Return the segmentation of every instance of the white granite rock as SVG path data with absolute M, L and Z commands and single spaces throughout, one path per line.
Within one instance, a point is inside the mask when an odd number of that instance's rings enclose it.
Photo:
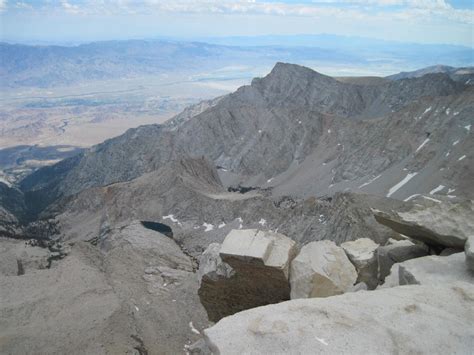
M 469 270 L 474 271 L 474 235 L 470 235 L 465 244 L 465 259 L 467 267 Z
M 436 285 L 453 283 L 459 281 L 474 283 L 474 273 L 466 268 L 465 263 L 465 257 L 464 253 L 459 253 L 448 256 L 427 256 L 415 259 L 409 260 L 399 264 L 399 279 L 400 285 L 416 284 L 429 285 Z
M 474 343 L 474 328 L 471 326 L 474 320 L 474 285 L 465 283 L 458 283 L 449 285 L 413 286 L 398 287 L 367 292 L 347 293 L 343 295 L 325 298 L 300 299 L 248 310 L 223 319 L 212 327 L 204 330 L 205 339 L 208 346 L 214 354 L 404 354 L 471 354 Z
M 472 200 L 466 200 L 465 201 L 454 203 L 447 202 L 437 203 L 427 206 L 415 204 L 413 208 L 407 212 L 396 212 L 392 211 L 389 213 L 376 210 L 373 210 L 375 218 L 378 222 L 387 226 L 398 232 L 417 240 L 424 242 L 430 245 L 445 247 L 463 248 L 466 240 L 470 235 L 474 235 L 474 205 Z
M 290 299 L 289 270 L 290 262 L 296 254 L 296 245 L 294 241 L 279 233 L 254 229 L 247 230 L 232 230 L 227 236 L 221 246 L 211 244 L 203 255 L 199 272 L 200 280 L 200 287 L 198 293 L 210 320 L 217 321 L 224 317 L 246 309 L 283 301 Z
M 331 241 L 319 241 L 310 243 L 302 247 L 300 252 L 291 264 L 290 280 L 291 288 L 291 298 L 294 299 L 298 298 L 325 297 L 341 294 L 345 292 L 354 285 L 357 279 L 357 273 L 355 268 L 348 258 L 343 249 Z
M 383 283 L 386 277 L 390 272 L 393 265 L 404 261 L 428 255 L 429 249 L 424 245 L 420 244 L 416 244 L 408 240 L 403 240 L 399 241 L 393 242 L 391 244 L 379 247 L 377 250 L 378 273 L 379 283 Z
M 356 268 L 358 273 L 358 277 L 357 282 L 362 282 L 366 284 L 369 289 L 374 289 L 378 284 L 378 266 L 376 254 L 376 251 L 379 245 L 370 239 L 366 238 L 360 238 L 360 239 L 343 243 L 341 245 L 349 258 Z

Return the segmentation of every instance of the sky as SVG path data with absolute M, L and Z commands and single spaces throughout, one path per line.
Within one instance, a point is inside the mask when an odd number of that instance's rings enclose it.
M 28 1 L 0 0 L 0 40 L 14 42 L 54 42 L 59 43 L 96 41 L 100 40 L 168 37 L 188 39 L 221 36 L 240 36 L 318 34 L 322 33 L 373 38 L 406 42 L 457 44 L 474 47 L 474 0 L 282 0 L 172 0 L 34 0 Z

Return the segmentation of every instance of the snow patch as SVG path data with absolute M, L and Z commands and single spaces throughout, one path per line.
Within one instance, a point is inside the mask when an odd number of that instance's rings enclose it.
M 359 188 L 361 188 L 368 185 L 376 180 L 382 176 L 380 175 L 378 175 L 367 182 L 359 186 Z
M 423 112 L 422 116 L 431 111 L 432 109 L 431 105 L 430 107 L 429 107 Z
M 327 132 L 328 132 L 329 135 L 331 132 L 331 130 L 329 128 Z
M 463 127 L 469 132 L 471 128 L 471 124 L 467 125 Z
M 450 152 L 448 151 L 445 156 L 448 157 L 450 154 Z
M 267 183 L 271 183 L 272 182 L 274 178 L 271 178 L 267 180 Z
M 326 346 L 329 344 L 322 338 L 315 337 L 317 341 L 318 341 L 324 345 Z
M 457 189 L 453 189 L 449 188 L 448 190 L 448 194 L 450 194 L 456 190 Z
M 448 107 L 445 111 L 446 115 L 449 115 L 450 114 L 450 110 Z
M 204 232 L 208 232 L 213 230 L 214 228 L 215 227 L 211 224 L 204 222 L 202 226 L 206 228 L 205 229 Z
M 419 173 L 415 172 L 414 173 L 410 173 L 402 180 L 391 188 L 386 196 L 389 197 L 392 195 L 415 176 Z
M 415 153 L 419 151 L 419 150 L 423 148 L 423 146 L 427 144 L 430 140 L 428 137 L 427 140 L 426 138 L 424 142 L 423 140 L 423 143 L 416 149 Z
M 414 198 L 418 196 L 420 196 L 420 194 L 414 194 L 412 195 L 402 201 L 407 202 Z
M 9 187 L 12 187 L 12 185 L 9 181 L 2 177 L 0 177 L 0 182 L 3 183 Z
M 262 218 L 261 218 L 259 222 L 257 223 L 263 226 L 265 226 L 266 222 L 266 220 Z
M 446 187 L 443 185 L 439 185 L 439 186 L 430 191 L 429 194 L 431 195 L 435 194 L 435 193 L 440 191 L 444 189 Z
M 460 161 L 466 158 L 466 155 L 461 156 L 458 160 L 459 161 Z
M 452 146 L 454 146 L 458 144 L 460 140 L 456 140 L 456 141 L 452 143 Z
M 220 229 L 226 226 L 227 225 L 223 222 L 219 224 L 218 227 Z
M 433 201 L 437 203 L 441 203 L 441 201 L 437 199 L 426 196 L 422 196 L 423 198 L 429 200 Z
M 189 326 L 192 332 L 198 335 L 202 334 L 194 327 L 192 320 L 191 322 L 190 320 L 189 325 Z
M 171 215 L 163 216 L 163 220 L 170 219 L 173 223 L 177 223 L 178 221 L 174 216 L 173 214 L 169 214 Z

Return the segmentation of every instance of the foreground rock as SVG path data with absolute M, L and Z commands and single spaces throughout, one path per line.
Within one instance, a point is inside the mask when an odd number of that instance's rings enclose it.
M 378 273 L 379 283 L 382 283 L 389 274 L 391 269 L 394 264 L 408 260 L 421 257 L 428 255 L 428 248 L 424 245 L 416 244 L 408 240 L 402 240 L 398 241 L 392 241 L 392 243 L 378 248 L 377 251 L 377 261 L 379 269 Z
M 453 283 L 459 281 L 467 282 L 474 284 L 474 273 L 466 268 L 464 253 L 458 253 L 447 256 L 428 256 L 407 261 L 400 264 L 398 268 L 399 278 L 400 285 L 418 284 L 425 285 L 436 285 Z
M 35 270 L 49 268 L 51 255 L 48 249 L 30 245 L 27 241 L 5 238 L 0 238 L 0 275 L 9 276 L 18 276 Z
M 465 246 L 465 250 L 466 264 L 468 269 L 472 271 L 474 271 L 474 235 L 470 236 L 466 242 Z
M 316 297 L 326 297 L 341 294 L 345 292 L 354 285 L 357 279 L 357 273 L 355 268 L 347 257 L 343 249 L 331 241 L 321 241 L 310 243 L 304 246 L 298 255 L 291 264 L 291 271 L 290 278 L 292 299 Z
M 198 284 L 194 273 L 192 260 L 184 254 L 173 240 L 157 232 L 144 228 L 140 222 L 107 232 L 99 238 L 97 246 L 87 242 L 75 242 L 69 255 L 52 263 L 51 268 L 41 270 L 25 267 L 25 274 L 20 276 L 0 276 L 0 354 L 177 354 L 183 352 L 185 344 L 191 344 L 198 339 L 197 331 L 208 325 L 207 317 L 197 295 Z
M 208 314 L 210 320 L 217 321 L 224 317 L 246 309 L 283 301 L 290 299 L 290 290 L 288 278 L 290 262 L 296 253 L 295 242 L 281 234 L 268 231 L 262 231 L 255 229 L 247 230 L 232 230 L 225 239 L 219 251 L 219 257 L 222 261 L 218 259 L 216 245 L 212 245 L 205 251 L 200 268 L 197 273 L 201 275 L 199 294 L 200 299 Z
M 378 244 L 367 238 L 360 238 L 358 240 L 341 244 L 341 246 L 344 250 L 352 263 L 353 263 L 357 270 L 358 274 L 357 282 L 362 282 L 366 284 L 369 289 L 374 289 L 378 284 L 378 267 L 376 250 L 379 246 Z
M 369 292 L 351 293 L 329 298 L 295 300 L 242 312 L 222 320 L 214 326 L 204 331 L 206 341 L 213 354 L 257 354 L 261 353 L 276 354 L 288 353 L 297 354 L 378 354 L 397 353 L 404 354 L 415 353 L 438 354 L 454 353 L 465 354 L 472 352 L 474 330 L 470 325 L 474 320 L 474 286 L 466 283 L 459 283 L 454 285 L 424 286 L 406 286 Z
M 391 228 L 395 231 L 430 245 L 445 248 L 449 247 L 454 248 L 463 249 L 466 241 L 469 236 L 474 234 L 474 207 L 472 201 L 468 200 L 458 203 L 450 203 L 448 202 L 438 203 L 428 206 L 423 206 L 416 204 L 410 211 L 397 213 L 397 212 L 390 213 L 374 210 L 374 216 L 378 222 Z

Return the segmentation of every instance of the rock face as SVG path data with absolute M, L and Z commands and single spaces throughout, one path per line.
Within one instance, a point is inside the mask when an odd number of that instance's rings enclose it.
M 406 261 L 400 264 L 398 269 L 400 285 L 418 284 L 425 285 L 436 285 L 453 283 L 459 281 L 474 283 L 474 273 L 466 268 L 464 253 L 457 253 L 449 256 L 428 256 Z
M 379 283 L 383 282 L 385 278 L 389 274 L 392 267 L 395 263 L 399 263 L 408 260 L 428 255 L 428 249 L 425 245 L 416 244 L 408 240 L 401 240 L 399 241 L 393 241 L 391 244 L 379 247 L 377 251 L 378 275 Z
M 466 264 L 468 269 L 472 271 L 474 271 L 474 236 L 469 236 L 465 244 L 465 248 Z
M 291 299 L 301 298 L 326 297 L 341 294 L 345 292 L 354 285 L 357 279 L 357 273 L 355 268 L 347 257 L 343 249 L 339 247 L 332 241 L 322 241 L 318 242 L 313 242 L 303 246 L 300 252 L 291 264 L 290 282 L 291 284 Z
M 376 220 L 398 232 L 431 245 L 443 247 L 463 248 L 466 241 L 469 236 L 474 234 L 474 208 L 473 201 L 468 200 L 458 203 L 452 203 L 446 202 L 434 204 L 430 206 L 423 206 L 417 205 L 408 212 L 391 213 L 391 214 L 378 211 L 374 212 Z
M 221 277 L 230 278 L 234 273 L 231 267 L 227 264 L 223 262 L 219 254 L 221 248 L 221 244 L 217 243 L 211 243 L 208 247 L 203 253 L 199 259 L 199 268 L 197 271 L 199 286 L 201 286 L 202 279 L 205 274 L 206 278 L 216 280 Z
M 0 238 L 0 275 L 7 276 L 15 276 L 22 275 L 39 270 L 48 268 L 50 263 L 51 253 L 47 248 L 40 248 L 42 247 L 28 245 L 25 241 L 5 238 Z
M 213 354 L 256 354 L 260 353 L 279 354 L 285 353 L 298 354 L 349 354 L 424 353 L 429 354 L 462 353 L 472 353 L 474 330 L 470 325 L 474 320 L 474 285 L 465 283 L 448 285 L 424 286 L 409 286 L 366 292 L 349 293 L 338 296 L 326 298 L 295 300 L 250 310 L 223 319 L 212 327 L 204 331 L 206 341 Z
M 198 272 L 201 276 L 201 284 L 198 292 L 202 303 L 206 310 L 211 321 L 217 321 L 221 318 L 243 310 L 290 299 L 290 290 L 288 276 L 290 262 L 296 253 L 295 242 L 280 234 L 268 231 L 262 231 L 255 229 L 249 230 L 232 230 L 225 239 L 219 251 L 219 256 L 224 263 L 219 262 L 216 254 L 217 246 L 213 245 L 205 253 L 204 263 Z
M 341 245 L 352 263 L 353 263 L 357 270 L 358 274 L 357 282 L 364 282 L 370 290 L 377 287 L 378 283 L 378 266 L 376 250 L 379 246 L 378 244 L 367 238 L 361 238 L 355 241 L 346 242 Z
M 197 295 L 198 284 L 191 259 L 185 255 L 173 240 L 161 234 L 143 227 L 139 222 L 106 232 L 95 246 L 87 242 L 76 241 L 68 256 L 52 264 L 51 268 L 42 270 L 25 267 L 25 275 L 0 275 L 0 352 L 8 354 L 30 354 L 34 353 L 55 354 L 97 354 L 106 353 L 135 354 L 139 348 L 142 354 L 174 354 L 182 352 L 184 344 L 190 344 L 199 338 L 189 326 L 190 321 L 196 329 L 203 329 L 209 322 Z

